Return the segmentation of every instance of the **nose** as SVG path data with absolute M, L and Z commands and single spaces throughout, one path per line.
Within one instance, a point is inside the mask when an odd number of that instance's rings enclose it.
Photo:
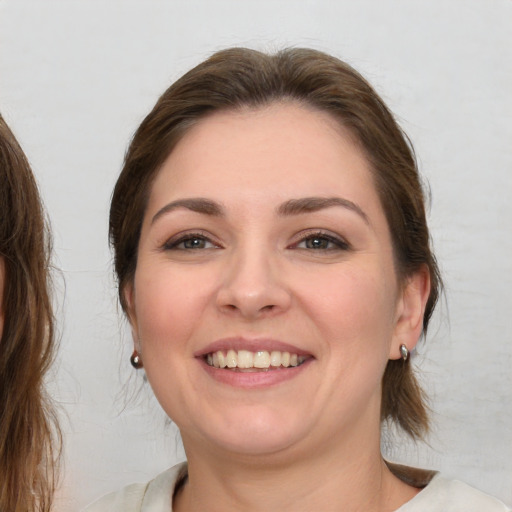
M 223 275 L 221 284 L 217 294 L 217 306 L 222 312 L 241 316 L 245 319 L 252 320 L 275 315 L 285 311 L 289 308 L 291 301 L 291 295 L 285 284 L 285 279 L 276 262 L 269 253 L 262 250 L 257 251 L 245 250 L 234 256 L 229 263 L 229 267 Z

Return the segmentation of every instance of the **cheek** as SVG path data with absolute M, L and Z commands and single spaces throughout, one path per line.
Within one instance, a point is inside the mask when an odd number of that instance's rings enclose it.
M 135 307 L 137 319 L 137 332 L 141 345 L 141 352 L 146 375 L 158 401 L 170 417 L 179 424 L 186 422 L 186 411 L 199 395 L 195 390 L 194 381 L 190 373 L 190 363 L 194 349 L 194 340 L 198 332 L 197 328 L 204 315 L 208 295 L 206 279 L 197 272 L 171 272 L 164 267 L 147 271 L 148 267 L 141 266 L 142 270 L 135 275 Z
M 208 302 L 209 286 L 200 272 L 174 272 L 157 270 L 159 271 L 136 273 L 135 282 L 135 304 L 139 337 L 142 343 L 142 349 L 145 353 L 152 348 L 168 350 L 170 346 L 176 348 L 183 341 L 188 339 L 192 336 L 194 328 L 201 317 Z
M 351 266 L 347 265 L 338 272 L 332 272 L 322 277 L 317 275 L 314 284 L 317 292 L 308 299 L 303 297 L 303 301 L 311 311 L 310 316 L 316 320 L 328 339 L 339 340 L 339 344 L 330 347 L 334 350 L 339 349 L 344 351 L 353 344 L 358 351 L 382 346 L 383 350 L 387 350 L 387 345 L 384 341 L 390 341 L 393 329 L 396 297 L 396 289 L 384 270 L 369 267 Z

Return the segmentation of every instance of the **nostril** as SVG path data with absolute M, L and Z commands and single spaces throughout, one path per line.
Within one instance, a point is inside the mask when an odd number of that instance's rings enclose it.
M 265 276 L 251 275 L 251 279 L 242 280 L 240 272 L 235 276 L 226 280 L 219 289 L 215 299 L 217 307 L 226 314 L 238 314 L 248 318 L 254 318 L 262 316 L 273 315 L 280 311 L 285 311 L 290 304 L 290 296 L 287 290 L 279 284 L 275 282 L 266 274 Z
M 259 307 L 255 307 L 251 308 L 237 305 L 235 304 L 227 303 L 221 306 L 225 312 L 239 312 L 244 315 L 248 315 L 250 316 L 255 315 L 259 316 L 259 315 L 267 313 L 271 313 L 276 310 L 276 305 L 272 304 Z

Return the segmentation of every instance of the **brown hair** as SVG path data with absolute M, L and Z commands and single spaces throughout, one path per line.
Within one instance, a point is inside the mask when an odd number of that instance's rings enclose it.
M 0 254 L 5 266 L 5 278 L 2 303 L 3 307 L 4 323 L 0 343 L 0 510 L 8 512 L 50 511 L 56 480 L 56 460 L 60 450 L 60 435 L 51 402 L 45 391 L 43 379 L 52 361 L 55 348 L 53 312 L 49 294 L 49 264 L 50 242 L 37 187 L 26 157 L 3 118 L 0 115 Z
M 115 254 L 115 268 L 118 278 L 121 304 L 126 312 L 123 289 L 133 278 L 137 263 L 137 250 L 142 222 L 152 181 L 166 158 L 191 126 L 212 112 L 248 108 L 256 108 L 280 101 L 290 101 L 328 113 L 353 135 L 365 153 L 373 173 L 374 181 L 390 227 L 398 275 L 402 282 L 423 266 L 429 267 L 431 287 L 423 322 L 424 333 L 438 298 L 441 282 L 437 265 L 430 247 L 430 238 L 425 216 L 424 197 L 412 146 L 387 107 L 363 77 L 347 64 L 322 52 L 308 49 L 287 49 L 271 55 L 243 48 L 234 48 L 218 52 L 187 73 L 167 89 L 137 130 L 127 152 L 123 169 L 114 190 L 110 213 L 110 238 Z M 395 420 L 412 438 L 420 438 L 428 429 L 428 416 L 423 393 L 416 380 L 409 361 L 388 361 L 383 381 L 381 420 Z

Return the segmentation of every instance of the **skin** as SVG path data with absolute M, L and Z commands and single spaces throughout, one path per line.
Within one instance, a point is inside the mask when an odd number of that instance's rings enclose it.
M 163 408 L 180 428 L 189 464 L 189 481 L 174 501 L 176 511 L 215 510 L 394 510 L 418 492 L 390 474 L 380 455 L 380 419 L 381 379 L 388 359 L 398 359 L 402 342 L 411 350 L 419 337 L 429 287 L 427 271 L 419 272 L 404 283 L 398 282 L 388 226 L 365 157 L 355 143 L 328 115 L 290 104 L 278 104 L 254 111 L 217 113 L 199 122 L 178 144 L 155 177 L 143 223 L 134 282 L 125 289 L 136 348 L 141 354 L 148 379 Z M 308 361 L 292 376 L 269 386 L 243 387 L 214 379 L 198 354 L 214 341 L 234 337 L 255 341 L 264 338 L 289 343 L 308 356 Z M 288 201 L 313 197 L 342 199 L 343 204 L 327 205 L 315 211 L 282 214 Z M 194 211 L 184 206 L 168 207 L 169 203 L 192 198 L 206 198 L 222 210 L 222 215 Z

